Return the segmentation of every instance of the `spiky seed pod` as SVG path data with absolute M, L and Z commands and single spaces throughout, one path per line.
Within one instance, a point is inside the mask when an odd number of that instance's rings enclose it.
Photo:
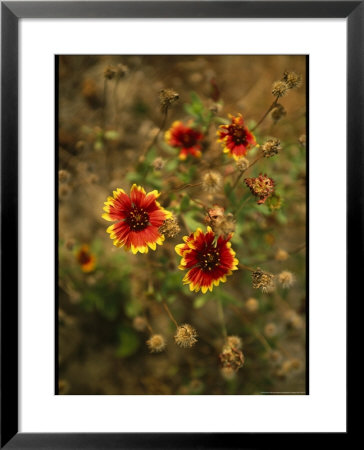
M 159 96 L 161 112 L 165 115 L 167 113 L 169 108 L 179 99 L 179 95 L 177 92 L 170 88 L 165 88 L 167 89 L 161 89 L 160 92 Z
M 174 337 L 175 341 L 177 345 L 183 348 L 191 348 L 197 341 L 197 336 L 198 336 L 196 331 L 192 326 L 188 324 L 180 325 L 177 329 L 176 335 Z
M 172 218 L 166 219 L 159 229 L 159 232 L 163 235 L 169 238 L 172 238 L 179 234 L 181 230 L 176 217 L 172 215 Z
M 222 177 L 219 172 L 214 171 L 210 171 L 206 173 L 205 173 L 202 178 L 202 188 L 207 192 L 212 194 L 218 192 L 222 187 Z
M 248 312 L 252 313 L 256 312 L 259 308 L 259 301 L 254 298 L 249 298 L 245 303 L 245 307 Z
M 287 94 L 289 88 L 286 82 L 281 80 L 277 81 L 275 81 L 272 86 L 272 93 L 274 97 L 280 98 Z
M 291 71 L 285 71 L 282 79 L 287 85 L 289 89 L 300 87 L 302 83 L 302 79 L 301 75 Z
M 222 368 L 232 369 L 236 372 L 239 368 L 243 366 L 244 362 L 244 356 L 241 350 L 238 350 L 230 346 L 224 346 L 224 347 L 222 351 L 219 356 L 220 361 Z
M 267 272 L 262 271 L 259 267 L 252 274 L 252 284 L 254 289 L 260 289 L 265 293 L 270 293 L 274 291 L 275 289 L 275 279 L 274 275 Z
M 249 160 L 245 157 L 242 157 L 236 161 L 236 165 L 237 169 L 241 172 L 243 172 L 248 168 L 250 164 Z
M 269 323 L 265 326 L 264 330 L 264 334 L 268 337 L 270 338 L 276 336 L 277 332 L 277 328 L 275 324 L 273 323 Z
M 241 350 L 242 346 L 242 339 L 238 336 L 228 336 L 226 341 L 226 345 L 233 348 L 237 350 Z
M 279 153 L 282 149 L 282 148 L 280 144 L 280 140 L 276 138 L 271 138 L 266 141 L 261 147 L 264 157 L 268 158 L 274 156 Z
M 272 109 L 271 116 L 271 117 L 274 122 L 275 123 L 279 121 L 280 119 L 286 115 L 286 111 L 282 104 L 276 104 L 276 106 Z
M 286 289 L 290 288 L 294 283 L 295 282 L 295 278 L 293 274 L 291 272 L 287 271 L 282 271 L 278 276 L 278 280 L 282 287 Z
M 149 348 L 151 353 L 154 353 L 161 352 L 165 349 L 166 345 L 165 340 L 163 336 L 159 334 L 153 334 L 146 342 L 146 343 Z
M 157 157 L 151 164 L 153 168 L 157 171 L 159 171 L 163 169 L 165 165 L 166 161 L 162 158 L 161 157 Z

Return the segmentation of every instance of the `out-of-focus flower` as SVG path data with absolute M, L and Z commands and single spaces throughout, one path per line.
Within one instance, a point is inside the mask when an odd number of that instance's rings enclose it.
M 136 316 L 133 320 L 133 325 L 134 329 L 140 332 L 146 331 L 148 327 L 147 325 L 147 321 L 144 317 L 140 316 Z
M 170 218 L 166 219 L 164 223 L 159 227 L 159 232 L 163 235 L 167 236 L 168 238 L 172 238 L 176 236 L 180 231 L 180 227 L 178 223 L 177 219 L 174 215 Z
M 289 255 L 287 251 L 283 249 L 278 249 L 275 255 L 275 260 L 280 261 L 284 261 L 288 259 Z
M 258 197 L 257 205 L 264 204 L 266 200 L 269 196 L 273 194 L 275 184 L 273 179 L 269 177 L 265 174 L 264 175 L 260 174 L 257 178 L 247 178 L 244 180 L 254 196 Z
M 238 114 L 237 116 L 228 115 L 232 122 L 227 125 L 220 125 L 217 134 L 219 138 L 218 141 L 224 145 L 223 151 L 236 160 L 245 156 L 250 147 L 256 146 L 256 141 L 254 136 L 245 125 L 242 115 Z
M 96 258 L 95 255 L 90 252 L 89 247 L 89 246 L 85 244 L 80 247 L 76 253 L 76 258 L 83 272 L 87 273 L 93 271 L 95 267 Z
M 278 280 L 282 287 L 286 289 L 290 287 L 294 284 L 295 280 L 295 278 L 293 274 L 291 272 L 287 271 L 282 271 L 278 276 Z
M 299 142 L 302 146 L 306 146 L 306 141 L 307 139 L 305 134 L 304 134 L 300 136 L 298 140 Z
M 207 192 L 212 194 L 218 192 L 222 187 L 222 177 L 219 172 L 214 171 L 210 171 L 206 173 L 205 173 L 202 178 L 202 188 Z
M 190 235 L 183 237 L 184 243 L 176 246 L 176 251 L 182 258 L 179 267 L 182 270 L 189 270 L 183 279 L 183 284 L 189 284 L 190 290 L 197 292 L 201 289 L 202 293 L 206 293 L 208 289 L 212 292 L 213 286 L 218 286 L 220 282 L 225 282 L 227 276 L 232 274 L 232 271 L 237 270 L 238 261 L 235 257 L 235 252 L 232 250 L 230 241 L 232 234 L 225 238 L 221 236 L 217 238 L 210 227 L 207 227 L 207 231 L 205 234 L 200 228 Z
M 253 298 L 249 298 L 245 303 L 245 307 L 248 312 L 252 313 L 256 312 L 259 308 L 259 303 L 257 299 Z
M 242 347 L 242 339 L 238 336 L 228 336 L 226 341 L 226 345 L 233 348 L 237 350 L 240 350 Z
M 200 142 L 203 138 L 203 134 L 199 131 L 191 127 L 191 122 L 185 125 L 180 121 L 175 121 L 172 125 L 170 129 L 165 133 L 165 139 L 168 144 L 173 147 L 180 149 L 179 159 L 185 160 L 189 154 L 195 157 L 201 157 L 201 144 Z
M 236 166 L 237 168 L 240 172 L 244 172 L 248 168 L 250 164 L 249 160 L 245 157 L 241 157 L 243 158 L 239 158 L 236 162 Z
M 277 328 L 275 324 L 273 323 L 269 323 L 265 326 L 264 330 L 264 334 L 268 337 L 270 338 L 276 336 L 277 332 Z
M 176 334 L 174 337 L 176 344 L 181 347 L 185 348 L 189 348 L 193 346 L 197 341 L 197 333 L 195 329 L 190 325 L 189 324 L 185 324 L 183 325 L 178 327 L 177 330 Z
M 167 89 L 161 89 L 160 92 L 159 96 L 161 111 L 162 113 L 166 114 L 170 106 L 172 106 L 179 99 L 179 95 L 177 92 L 170 88 L 165 88 Z
M 157 171 L 158 171 L 162 170 L 165 165 L 165 161 L 166 162 L 163 158 L 159 157 L 157 157 L 151 164 L 153 168 Z
M 267 272 L 262 271 L 259 267 L 252 273 L 252 282 L 253 288 L 257 289 L 261 289 L 263 293 L 270 293 L 274 291 L 275 287 L 275 276 Z
M 163 336 L 159 334 L 153 334 L 146 342 L 146 343 L 151 352 L 152 353 L 156 353 L 161 352 L 165 349 L 166 345 L 165 340 Z
M 274 156 L 279 153 L 282 149 L 281 145 L 280 144 L 280 140 L 276 138 L 272 138 L 267 140 L 266 141 L 261 147 L 264 157 L 268 158 Z
M 166 219 L 172 218 L 172 213 L 164 209 L 156 200 L 160 194 L 155 190 L 148 193 L 140 186 L 133 184 L 129 197 L 121 188 L 113 192 L 113 197 L 108 197 L 104 209 L 105 213 L 102 216 L 105 220 L 117 222 L 106 229 L 116 247 L 123 247 L 126 251 L 130 250 L 135 254 L 138 252 L 143 253 L 147 253 L 149 248 L 156 250 L 157 244 L 162 245 L 165 238 L 159 231 L 159 227 L 163 224 Z
M 268 207 L 270 211 L 277 211 L 281 209 L 283 204 L 283 200 L 280 196 L 275 193 L 272 194 L 272 195 L 268 197 L 267 204 Z

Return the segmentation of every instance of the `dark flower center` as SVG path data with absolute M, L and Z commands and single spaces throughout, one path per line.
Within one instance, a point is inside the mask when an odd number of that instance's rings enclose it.
M 234 124 L 229 126 L 229 134 L 231 135 L 233 140 L 235 144 L 240 145 L 247 145 L 247 140 L 246 131 L 244 127 L 245 126 L 239 125 Z
M 82 250 L 79 254 L 78 256 L 78 260 L 81 265 L 84 265 L 90 262 L 91 260 L 91 255 L 89 253 Z
M 149 217 L 148 213 L 141 208 L 134 206 L 130 212 L 128 218 L 127 216 L 126 222 L 130 227 L 132 231 L 139 231 L 143 230 L 148 226 L 149 222 Z
M 199 264 L 202 270 L 207 272 L 212 270 L 216 267 L 220 265 L 220 254 L 218 250 L 218 249 L 210 247 L 200 253 L 199 258 Z
M 196 143 L 196 138 L 193 134 L 189 133 L 187 133 L 182 136 L 182 141 L 185 148 L 189 148 L 194 146 Z

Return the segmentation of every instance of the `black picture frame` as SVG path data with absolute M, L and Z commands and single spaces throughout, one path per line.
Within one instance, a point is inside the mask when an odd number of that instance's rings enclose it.
M 364 265 L 352 255 L 363 252 L 363 191 L 364 97 L 364 1 L 203 1 L 189 2 L 177 1 L 73 2 L 40 2 L 1 2 L 1 218 L 1 448 L 12 449 L 90 449 L 199 448 L 217 449 L 271 447 L 272 439 L 279 437 L 281 447 L 298 440 L 297 434 L 265 433 L 58 433 L 18 433 L 18 426 L 18 251 L 18 243 L 16 239 L 18 228 L 18 24 L 20 18 L 232 18 L 347 18 L 347 73 L 348 77 L 347 98 L 347 208 L 347 301 L 351 292 L 361 292 L 359 284 Z M 303 443 L 312 436 L 305 432 L 299 439 Z M 336 439 L 347 438 L 348 433 L 338 433 Z M 314 442 L 322 440 L 317 433 Z

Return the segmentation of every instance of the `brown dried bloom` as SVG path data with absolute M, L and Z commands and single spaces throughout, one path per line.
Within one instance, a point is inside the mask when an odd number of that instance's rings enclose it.
M 254 298 L 249 298 L 245 303 L 245 308 L 251 313 L 253 313 L 257 311 L 259 307 L 259 301 Z
M 293 274 L 291 272 L 287 271 L 282 271 L 278 276 L 278 280 L 282 287 L 286 289 L 290 287 L 294 284 L 295 280 L 295 278 Z
M 276 336 L 277 332 L 277 328 L 275 324 L 273 323 L 269 323 L 265 326 L 264 330 L 264 334 L 268 337 L 270 338 Z
M 302 79 L 301 75 L 297 74 L 294 72 L 285 71 L 282 79 L 287 85 L 289 89 L 294 89 L 292 88 L 300 87 L 302 83 Z
M 283 117 L 286 115 L 286 111 L 282 104 L 276 104 L 276 106 L 272 109 L 271 116 L 272 120 L 276 123 L 277 122 Z
M 252 282 L 253 288 L 257 289 L 261 289 L 263 293 L 270 293 L 274 291 L 275 287 L 275 279 L 274 275 L 267 272 L 262 271 L 259 267 L 252 274 Z
M 142 332 L 146 331 L 148 327 L 147 325 L 147 321 L 144 317 L 140 316 L 136 316 L 133 320 L 133 325 L 134 329 L 140 332 Z
M 59 182 L 62 183 L 68 182 L 70 178 L 70 173 L 66 170 L 59 170 L 58 175 Z
M 243 366 L 244 362 L 244 356 L 241 350 L 236 349 L 230 346 L 224 346 L 224 347 L 222 351 L 219 356 L 220 361 L 222 368 L 234 370 L 236 372 L 239 368 Z
M 232 213 L 224 214 L 224 208 L 216 205 L 208 211 L 208 215 L 205 218 L 205 222 L 210 225 L 215 234 L 220 236 L 226 236 L 235 231 L 236 221 Z
M 268 197 L 272 195 L 274 191 L 275 185 L 274 180 L 266 175 L 259 174 L 259 176 L 257 177 L 246 178 L 244 181 L 249 188 L 251 192 L 254 196 L 258 197 L 257 205 L 264 204 Z
M 290 89 L 288 85 L 285 81 L 279 80 L 280 81 L 275 81 L 272 86 L 272 93 L 275 97 L 279 98 L 282 97 L 288 93 L 286 92 Z
M 164 350 L 166 346 L 165 340 L 163 336 L 159 334 L 153 334 L 146 342 L 147 345 L 152 353 L 155 353 L 160 352 Z
M 245 157 L 243 157 L 236 160 L 236 165 L 237 169 L 241 172 L 243 172 L 248 168 L 250 164 L 249 160 Z
M 280 261 L 284 261 L 288 259 L 289 255 L 287 251 L 283 249 L 278 249 L 275 255 L 275 260 Z
M 202 188 L 207 192 L 212 194 L 218 192 L 222 187 L 222 177 L 219 172 L 214 171 L 210 171 L 206 173 L 205 173 L 202 178 Z
M 170 88 L 165 88 L 167 89 L 161 89 L 160 92 L 159 96 L 161 112 L 165 114 L 168 112 L 169 107 L 173 105 L 179 98 L 179 94 L 177 92 Z
M 177 329 L 176 335 L 174 337 L 176 344 L 181 347 L 185 348 L 189 348 L 193 346 L 197 341 L 197 333 L 195 329 L 190 325 L 189 324 L 180 325 Z
M 237 350 L 241 350 L 242 346 L 242 340 L 240 337 L 236 336 L 228 336 L 227 339 L 227 343 L 226 345 L 233 348 Z
M 165 165 L 166 161 L 162 158 L 161 157 L 157 157 L 151 164 L 153 168 L 157 171 L 159 171 L 163 169 Z
M 170 218 L 165 220 L 163 224 L 159 227 L 159 232 L 169 238 L 172 238 L 176 236 L 180 231 L 180 227 L 178 223 L 177 219 L 174 215 Z
M 282 149 L 282 148 L 280 144 L 280 140 L 276 138 L 271 138 L 266 141 L 261 147 L 264 157 L 268 158 L 274 156 L 279 153 Z
M 107 80 L 111 80 L 116 76 L 117 70 L 115 66 L 108 65 L 105 69 L 104 72 L 104 76 Z

